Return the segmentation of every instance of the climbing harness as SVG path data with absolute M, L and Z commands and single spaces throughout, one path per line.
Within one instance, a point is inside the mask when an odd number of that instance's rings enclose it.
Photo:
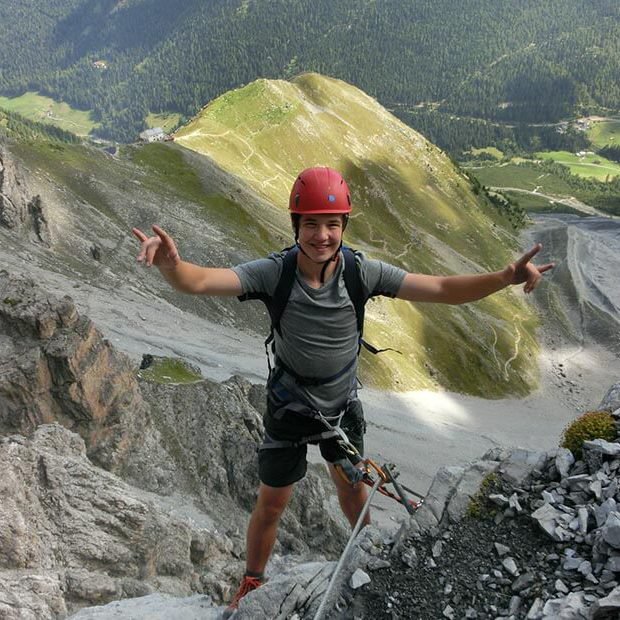
M 376 483 L 373 474 L 379 477 L 381 484 L 378 490 L 381 494 L 402 504 L 411 515 L 422 503 L 408 498 L 407 493 L 423 499 L 422 495 L 399 483 L 396 479 L 398 475 L 393 464 L 385 464 L 382 468 L 369 458 L 364 458 L 350 441 L 340 425 L 347 408 L 331 416 L 327 416 L 320 411 L 297 402 L 291 402 L 280 407 L 273 414 L 274 418 L 279 420 L 288 412 L 293 412 L 318 421 L 325 427 L 325 431 L 294 440 L 277 440 L 265 433 L 263 442 L 258 450 L 298 447 L 306 444 L 315 443 L 329 439 L 335 439 L 338 446 L 344 453 L 345 457 L 331 463 L 339 475 L 348 483 L 353 485 L 361 482 L 372 487 Z M 383 487 L 390 483 L 396 491 L 396 495 Z

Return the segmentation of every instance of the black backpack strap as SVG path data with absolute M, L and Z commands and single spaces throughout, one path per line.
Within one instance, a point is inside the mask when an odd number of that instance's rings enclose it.
M 254 300 L 261 300 L 265 305 L 270 316 L 271 325 L 269 334 L 265 340 L 264 344 L 268 363 L 268 368 L 271 375 L 272 369 L 269 353 L 269 345 L 273 342 L 274 336 L 274 329 L 280 333 L 280 321 L 290 295 L 296 275 L 297 263 L 297 257 L 299 250 L 299 246 L 293 246 L 285 249 L 281 274 L 272 296 L 265 293 L 259 292 L 246 293 L 238 297 L 239 301 Z
M 294 246 L 286 252 L 283 260 L 282 271 L 277 285 L 275 289 L 268 308 L 270 315 L 273 331 L 274 329 L 280 333 L 280 321 L 285 308 L 287 304 L 292 290 L 296 275 L 297 265 L 297 258 L 299 250 L 298 246 Z
M 354 307 L 357 319 L 357 327 L 361 338 L 363 330 L 365 310 L 365 305 L 368 299 L 364 292 L 361 277 L 357 263 L 355 259 L 355 252 L 350 248 L 343 245 L 342 252 L 344 259 L 344 280 L 346 289 Z
M 356 313 L 360 347 L 362 346 L 371 353 L 375 354 L 387 351 L 401 352 L 395 349 L 391 348 L 378 349 L 363 339 L 363 331 L 365 311 L 365 304 L 370 298 L 381 295 L 395 297 L 395 295 L 389 293 L 378 291 L 374 291 L 368 295 L 365 294 L 359 269 L 354 252 L 351 248 L 343 246 L 342 251 L 345 260 L 344 279 L 346 288 L 349 296 L 352 302 Z

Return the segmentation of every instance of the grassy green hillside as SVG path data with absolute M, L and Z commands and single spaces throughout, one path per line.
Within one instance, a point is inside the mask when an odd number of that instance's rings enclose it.
M 620 119 L 607 119 L 594 123 L 588 133 L 588 137 L 596 148 L 600 148 L 609 145 L 616 145 L 620 144 Z
M 543 159 L 548 159 L 567 166 L 572 174 L 588 178 L 593 178 L 600 181 L 605 181 L 616 176 L 620 176 L 620 165 L 602 156 L 592 152 L 581 155 L 564 151 L 551 151 L 547 152 L 540 152 L 535 155 Z
M 351 188 L 355 209 L 345 241 L 371 255 L 400 265 L 408 270 L 439 274 L 502 268 L 519 250 L 506 222 L 491 205 L 475 194 L 471 185 L 444 154 L 381 107 L 374 99 L 341 81 L 314 74 L 303 74 L 291 82 L 259 80 L 210 102 L 196 118 L 176 134 L 176 143 L 209 157 L 231 175 L 245 180 L 265 201 L 263 205 L 246 204 L 239 207 L 262 227 L 290 235 L 287 208 L 288 194 L 297 172 L 310 165 L 329 165 L 342 171 Z M 363 369 L 366 384 L 403 389 L 435 386 L 498 397 L 510 393 L 524 394 L 536 386 L 534 316 L 518 294 L 505 291 L 489 299 L 459 308 L 382 300 L 370 303 L 366 335 L 371 342 L 400 349 L 402 355 L 388 353 L 371 359 L 364 358 Z
M 20 96 L 11 98 L 0 97 L 0 108 L 17 113 L 31 121 L 53 125 L 79 136 L 86 136 L 100 125 L 92 120 L 92 113 L 74 109 L 66 103 L 59 103 L 48 97 L 45 97 L 33 92 L 27 92 Z
M 501 162 L 480 162 L 467 164 L 467 171 L 476 177 L 482 185 L 500 190 L 521 208 L 537 211 L 557 211 L 574 212 L 575 207 L 584 212 L 592 212 L 593 208 L 613 215 L 620 215 L 620 166 L 598 154 L 588 154 L 580 156 L 564 152 L 545 152 L 536 154 L 541 158 L 537 160 L 527 160 L 519 158 Z M 584 204 L 579 206 L 576 201 Z

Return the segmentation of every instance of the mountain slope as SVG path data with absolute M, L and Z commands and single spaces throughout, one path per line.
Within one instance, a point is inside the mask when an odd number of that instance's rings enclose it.
M 263 208 L 241 204 L 241 209 L 264 228 L 275 226 L 282 231 L 290 228 L 286 207 L 290 188 L 298 171 L 312 165 L 328 165 L 341 170 L 350 185 L 355 208 L 344 241 L 378 258 L 398 264 L 407 270 L 438 274 L 500 269 L 513 257 L 515 239 L 495 210 L 474 194 L 471 184 L 438 149 L 387 112 L 376 101 L 359 90 L 340 81 L 315 74 L 304 74 L 291 82 L 260 80 L 212 101 L 195 119 L 177 133 L 175 143 L 207 156 L 233 176 L 245 179 L 255 192 L 265 199 Z M 403 355 L 385 354 L 363 364 L 367 381 L 386 387 L 418 387 L 434 385 L 429 373 L 441 384 L 452 389 L 497 396 L 507 392 L 525 393 L 536 381 L 529 360 L 536 347 L 532 332 L 535 321 L 526 306 L 507 290 L 485 301 L 456 308 L 380 300 L 370 303 L 366 336 L 373 342 L 400 349 Z

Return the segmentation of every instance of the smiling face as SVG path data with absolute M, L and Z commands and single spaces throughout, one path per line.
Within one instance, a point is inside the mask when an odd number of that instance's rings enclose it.
M 342 240 L 343 230 L 343 217 L 339 214 L 313 214 L 309 215 L 302 215 L 299 224 L 299 232 L 298 243 L 309 258 L 315 262 L 324 262 L 332 258 L 339 248 Z

